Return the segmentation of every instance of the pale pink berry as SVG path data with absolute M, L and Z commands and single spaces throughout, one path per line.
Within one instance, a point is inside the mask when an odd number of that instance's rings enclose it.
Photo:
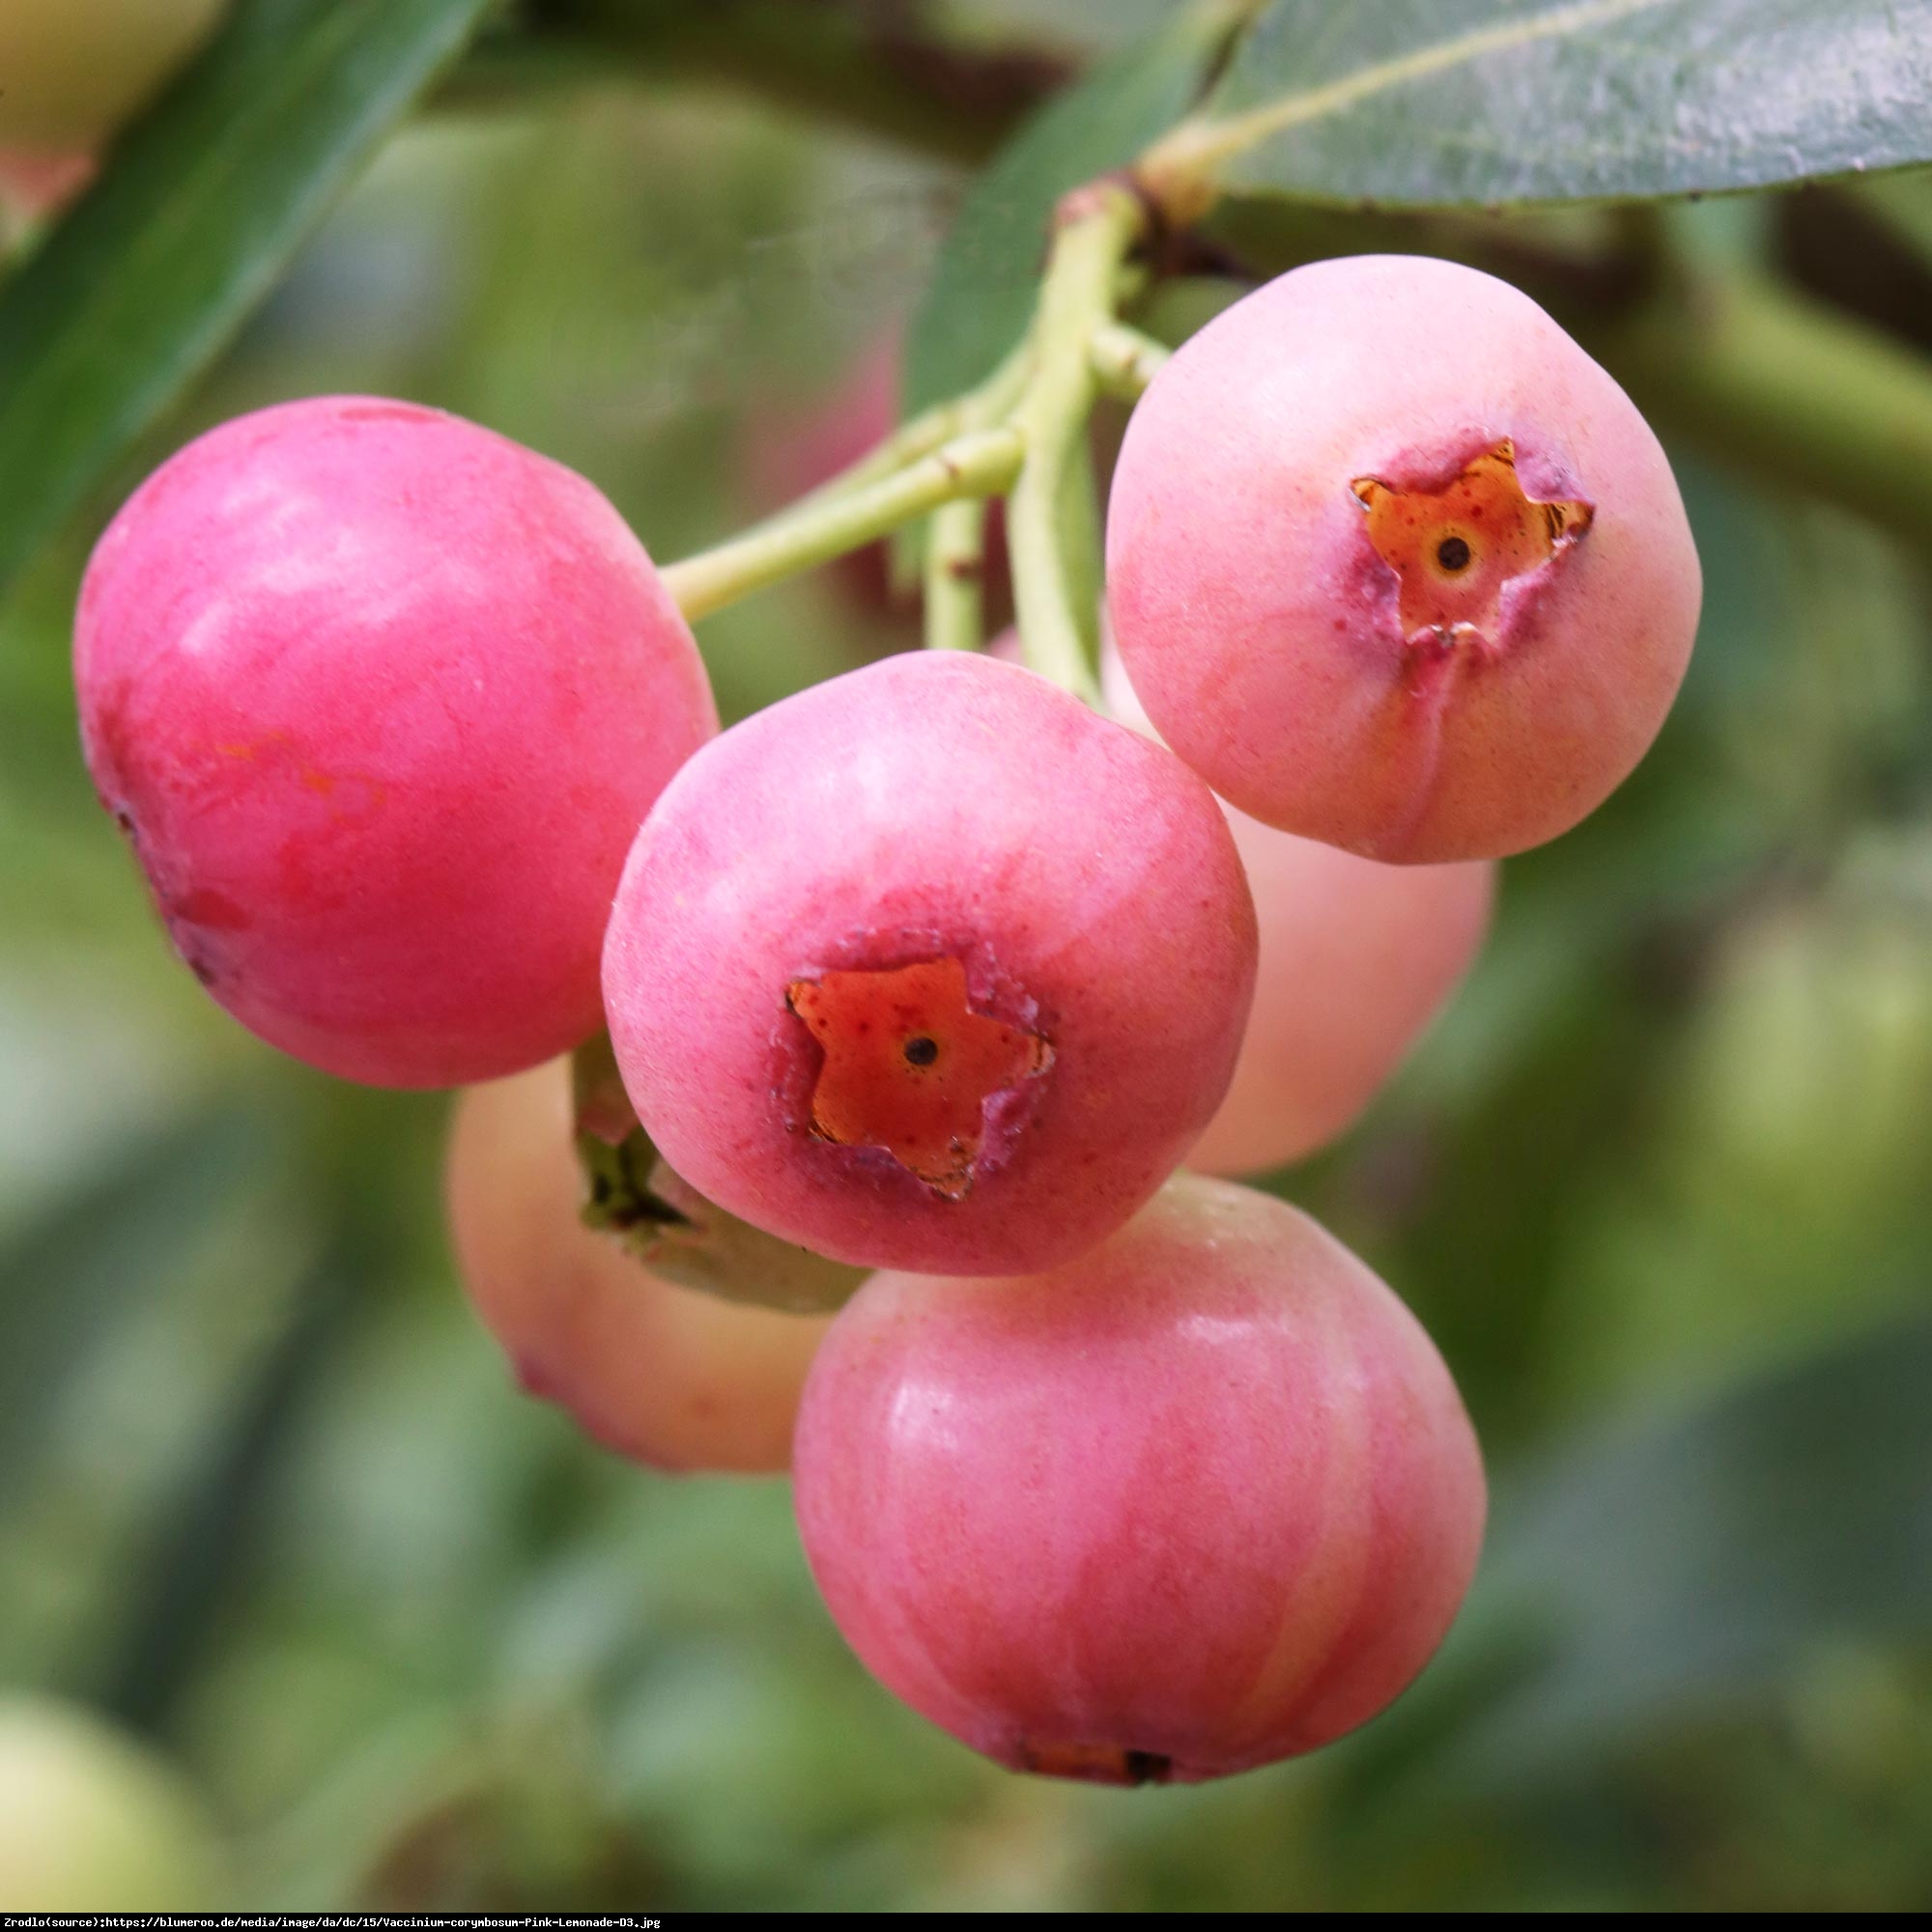
M 30 220 L 53 215 L 84 189 L 97 171 L 94 156 L 83 151 L 11 149 L 0 152 L 0 214 L 10 207 Z
M 1181 1176 L 1111 1240 L 1044 1276 L 963 1281 L 877 1274 L 836 1320 L 807 1383 L 795 1452 L 796 1500 L 805 1549 L 836 1623 L 886 1687 L 972 1747 L 1012 1768 L 1112 1782 L 1208 1779 L 1317 1747 L 1373 1718 L 1414 1678 L 1454 1618 L 1477 1562 L 1486 1489 L 1475 1437 L 1448 1372 L 1417 1321 L 1365 1265 L 1293 1208 L 1233 1184 Z
M 1176 353 L 1133 412 L 1112 487 L 1107 536 L 1109 608 L 1122 660 L 1162 738 L 1231 802 L 1267 824 L 1387 861 L 1425 862 L 1503 856 L 1558 835 L 1591 811 L 1631 772 L 1660 728 L 1688 664 L 1701 599 L 1698 558 L 1664 451 L 1617 384 L 1527 298 L 1502 282 L 1446 261 L 1363 256 L 1316 264 L 1282 276 L 1223 313 Z
M 1253 988 L 1254 916 L 1232 838 L 1210 794 L 1177 759 L 1028 671 L 969 654 L 927 652 L 890 659 L 795 696 L 733 728 L 693 760 L 667 790 L 640 833 L 617 895 L 605 963 L 605 995 L 618 1064 L 639 1118 L 666 1159 L 691 1185 L 749 1222 L 839 1261 L 946 1272 L 1042 1269 L 1081 1252 L 1127 1219 L 1184 1156 L 1223 1096 Z
M 746 1306 L 656 1278 L 611 1236 L 584 1227 L 578 1214 L 583 1187 L 573 1150 L 569 1067 L 560 1062 L 467 1091 L 456 1103 L 445 1176 L 450 1232 L 463 1286 L 526 1390 L 565 1407 L 591 1436 L 620 1454 L 665 1470 L 778 1471 L 787 1467 L 799 1391 L 829 1319 Z
M 1348 1130 L 1370 1105 L 1456 989 L 1478 952 L 1489 928 L 1499 868 L 1493 861 L 1430 866 L 1391 866 L 1268 827 L 1229 806 L 1227 814 L 1255 899 L 1260 944 L 1255 1001 L 1229 1093 L 1188 1159 L 1196 1171 L 1236 1175 L 1259 1173 L 1307 1156 Z M 1101 653 L 1101 681 L 1111 714 L 1137 729 L 1152 731 L 1108 640 Z

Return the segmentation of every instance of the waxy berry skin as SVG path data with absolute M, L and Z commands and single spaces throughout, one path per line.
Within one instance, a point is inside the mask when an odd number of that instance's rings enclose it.
M 1238 302 L 1188 341 L 1155 379 L 1132 415 L 1112 488 L 1107 535 L 1110 619 L 1128 676 L 1161 736 L 1233 804 L 1267 824 L 1392 862 L 1500 857 L 1555 837 L 1586 815 L 1630 773 L 1659 730 L 1689 661 L 1702 591 L 1698 561 L 1669 465 L 1655 437 L 1619 386 L 1528 298 L 1497 280 L 1445 261 L 1362 256 L 1297 269 Z
M 1460 985 L 1489 932 L 1500 867 L 1493 862 L 1395 867 L 1274 829 L 1229 806 L 1226 812 L 1255 900 L 1259 938 L 1256 995 L 1233 1079 L 1221 1106 L 1187 1158 L 1196 1172 L 1233 1176 L 1256 1174 L 1304 1158 L 1347 1131 L 1368 1108 Z M 1132 728 L 1152 732 L 1108 639 L 1101 654 L 1101 680 L 1109 713 Z
M 559 1404 L 594 1438 L 616 1453 L 665 1471 L 781 1472 L 788 1467 L 794 1419 L 805 1375 L 830 1319 L 746 1306 L 656 1278 L 612 1236 L 586 1228 L 578 1216 L 582 1184 L 573 1147 L 568 1065 L 556 1063 L 466 1091 L 456 1102 L 444 1179 L 450 1233 L 465 1291 L 528 1392 Z
M 793 1460 L 804 1549 L 835 1621 L 867 1666 L 896 1695 L 974 1748 L 1009 1767 L 1111 1782 L 1189 1781 L 1226 1775 L 1320 1747 L 1377 1715 L 1415 1676 L 1450 1626 L 1475 1567 L 1486 1509 L 1481 1454 L 1449 1374 L 1417 1321 L 1369 1268 L 1294 1208 L 1236 1185 L 1181 1175 L 1110 1241 L 1045 1276 L 940 1282 L 893 1272 L 874 1276 L 837 1318 L 807 1380 Z
M 494 1078 L 557 1054 L 600 1026 L 599 955 L 610 898 L 637 827 L 671 773 L 718 728 L 708 682 L 690 633 L 640 546 L 600 493 L 565 468 L 466 421 L 401 402 L 331 397 L 280 406 L 222 426 L 174 457 L 133 497 L 99 542 L 83 585 L 74 648 L 84 750 L 98 792 L 130 838 L 180 953 L 227 1009 L 265 1039 L 329 1072 L 382 1086 L 431 1087 Z
M 1197 1171 L 1227 1175 L 1255 1174 L 1304 1158 L 1347 1131 L 1370 1106 L 1459 986 L 1489 930 L 1498 869 L 1491 863 L 1396 867 L 1372 861 L 1324 843 L 1278 832 L 1232 810 L 1229 820 L 1256 900 L 1261 954 L 1255 1002 L 1230 1091 L 1188 1160 Z
M 673 1170 L 735 1215 L 838 1261 L 943 1273 L 1044 1269 L 1089 1247 L 1129 1217 L 1183 1157 L 1224 1094 L 1253 989 L 1254 914 L 1232 838 L 1211 794 L 1167 752 L 1100 717 L 1034 673 L 975 655 L 928 652 L 890 659 L 790 697 L 720 737 L 673 781 L 640 833 L 620 886 L 607 946 L 604 993 L 618 1063 L 639 1119 Z

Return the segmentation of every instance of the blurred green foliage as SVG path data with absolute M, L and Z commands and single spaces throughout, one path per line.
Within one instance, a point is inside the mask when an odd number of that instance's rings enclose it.
M 687 87 L 562 94 L 523 110 L 435 117 L 394 142 L 219 367 L 0 611 L 0 1681 L 90 1698 L 168 1743 L 226 1819 L 246 1887 L 237 1903 L 411 1907 L 1911 1908 L 1932 1890 L 1932 620 L 1924 557 L 1841 515 L 1677 450 L 1708 574 L 1707 611 L 1691 679 L 1653 756 L 1607 809 L 1571 838 L 1508 866 L 1498 933 L 1463 996 L 1361 1130 L 1279 1184 L 1369 1256 L 1430 1323 L 1466 1393 L 1497 1479 L 1492 1548 L 1468 1614 L 1437 1665 L 1390 1716 L 1323 1756 L 1211 1788 L 1125 1794 L 1014 1779 L 977 1761 L 873 1687 L 833 1633 L 803 1569 L 783 1484 L 655 1477 L 616 1463 L 521 1395 L 456 1293 L 439 1221 L 440 1099 L 340 1089 L 250 1042 L 174 963 L 78 761 L 65 647 L 86 545 L 117 495 L 197 428 L 266 401 L 327 389 L 398 392 L 472 415 L 591 474 L 664 558 L 710 542 L 746 518 L 745 452 L 763 415 L 823 394 L 918 298 L 961 182 L 950 168 Z M 731 716 L 903 640 L 845 600 L 828 573 L 711 619 L 702 639 Z M 1789 209 L 1757 201 L 1672 213 L 1670 238 L 1691 259 L 1791 268 Z M 1820 192 L 1893 236 L 1902 273 L 1932 274 L 1932 200 L 1898 183 Z

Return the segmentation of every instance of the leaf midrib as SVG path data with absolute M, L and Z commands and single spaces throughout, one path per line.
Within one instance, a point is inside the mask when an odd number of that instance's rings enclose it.
M 1197 122 L 1188 144 L 1190 159 L 1213 168 L 1278 133 L 1350 109 L 1363 100 L 1450 70 L 1548 40 L 1613 24 L 1678 0 L 1570 0 L 1567 4 L 1523 20 L 1494 23 L 1358 70 L 1353 73 L 1224 119 L 1205 117 Z

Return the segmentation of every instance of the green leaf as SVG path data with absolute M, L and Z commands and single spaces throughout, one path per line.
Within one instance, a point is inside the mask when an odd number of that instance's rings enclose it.
M 100 181 L 0 295 L 0 588 L 210 362 L 270 291 L 303 239 L 428 81 L 459 50 L 491 0 L 243 0 L 229 27 L 203 57 L 118 146 Z
M 109 1158 L 0 1247 L 0 1495 L 25 1476 L 34 1440 L 74 1368 L 132 1301 L 146 1297 L 231 1203 L 260 1179 L 274 1139 L 258 1114 L 240 1108 L 216 1108 L 174 1122 Z
M 904 400 L 908 414 L 966 390 L 985 378 L 1021 337 L 1031 316 L 1051 213 L 1062 193 L 1126 162 L 1187 114 L 1246 10 L 1218 2 L 1185 8 L 1157 32 L 1097 68 L 1086 80 L 1053 99 L 1003 151 L 976 182 L 948 237 L 909 337 Z
M 1324 202 L 1417 207 L 1516 204 L 1733 190 L 1932 160 L 1932 7 L 1921 0 L 1382 0 L 1371 7 L 1331 0 L 1276 0 L 1244 40 L 1210 96 L 1193 158 L 1208 161 L 1224 188 Z
M 122 1720 L 146 1729 L 159 1729 L 206 1655 L 214 1623 L 231 1603 L 249 1552 L 264 1529 L 264 1504 L 308 1394 L 330 1358 L 329 1350 L 353 1296 L 351 1284 L 369 1273 L 371 1258 L 347 1228 L 306 1268 L 299 1285 L 280 1297 L 273 1333 L 230 1395 L 228 1410 L 148 1526 L 146 1565 L 128 1590 L 115 1658 L 103 1675 L 99 1701 Z
M 1917 1312 L 1807 1359 L 1739 1383 L 1690 1411 L 1646 1419 L 1576 1451 L 1535 1481 L 1500 1492 L 1477 1589 L 1441 1657 L 1394 1714 L 1366 1736 L 1352 1770 L 1363 1799 L 1420 1770 L 1460 1789 L 1507 1785 L 1604 1756 L 1665 1721 L 1708 1717 L 1775 1687 L 1808 1654 L 1833 1643 L 1912 1640 L 1932 1617 L 1932 1317 Z
M 1577 1722 L 1628 1724 L 1640 1697 L 1656 1708 L 1754 1689 L 1779 1673 L 1802 1647 L 1836 1638 L 1904 1636 L 1922 1630 L 1932 1607 L 1932 1319 L 1918 1313 L 1805 1361 L 1738 1385 L 1699 1410 L 1637 1429 L 1553 1473 L 1509 1519 L 1495 1580 L 1565 1633 L 1559 1661 L 1517 1708 L 1499 1708 L 1492 1720 L 1548 1738 Z

